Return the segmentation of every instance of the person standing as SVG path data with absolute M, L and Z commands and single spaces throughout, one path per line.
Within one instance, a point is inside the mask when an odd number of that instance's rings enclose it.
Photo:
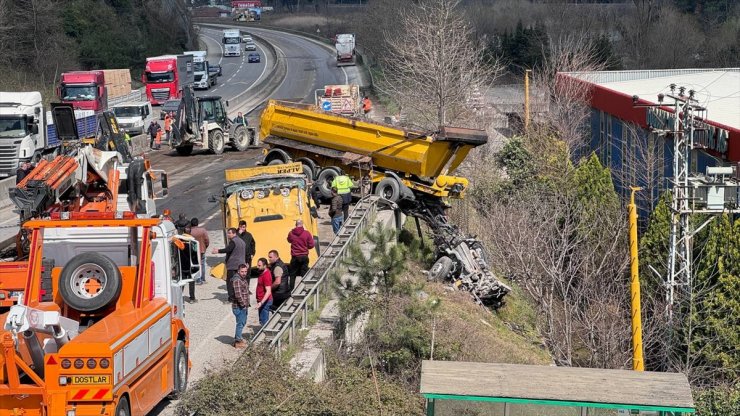
M 246 117 L 243 116 L 242 112 L 238 112 L 238 114 L 236 118 L 235 117 L 235 122 L 236 124 L 240 124 L 246 127 L 248 126 L 248 122 L 246 118 Z
M 232 285 L 234 288 L 235 297 L 232 303 L 232 311 L 236 319 L 236 326 L 233 346 L 236 348 L 243 348 L 247 345 L 243 337 L 242 333 L 247 321 L 248 309 L 250 305 L 249 297 L 250 295 L 249 289 L 248 274 L 249 267 L 245 264 L 238 265 L 238 272 L 232 278 Z
M 268 254 L 268 259 L 269 267 L 272 277 L 272 290 L 273 300 L 272 307 L 275 311 L 284 301 L 290 297 L 291 293 L 288 270 L 288 268 L 280 258 L 277 250 L 270 250 Z
M 309 268 L 309 251 L 315 247 L 315 243 L 313 235 L 304 228 L 303 220 L 297 220 L 294 228 L 288 233 L 287 240 L 291 245 L 291 258 L 289 266 L 290 282 L 289 286 L 292 292 L 295 286 L 295 279 L 299 276 L 304 276 Z
M 173 118 L 172 112 L 168 112 L 165 116 L 164 121 L 164 130 L 166 135 L 166 139 L 167 143 L 171 146 L 171 130 Z
M 343 223 L 344 219 L 342 207 L 343 203 L 342 197 L 338 195 L 336 187 L 332 187 L 332 196 L 331 203 L 329 211 L 329 215 L 331 219 L 332 228 L 335 235 L 338 233 Z
M 185 214 L 181 213 L 180 213 L 178 217 L 178 219 L 174 224 L 178 232 L 183 232 L 183 231 L 186 227 L 190 225 L 190 221 L 186 218 Z
M 366 94 L 362 100 L 362 106 L 363 114 L 365 118 L 370 118 L 370 114 L 372 110 L 372 102 Z
M 16 185 L 22 181 L 31 172 L 33 168 L 33 165 L 29 162 L 22 162 L 19 168 L 17 169 L 16 174 Z
M 232 302 L 234 298 L 234 290 L 231 283 L 233 275 L 237 273 L 238 266 L 243 263 L 243 259 L 245 258 L 245 245 L 242 239 L 238 237 L 236 229 L 232 227 L 227 230 L 227 238 L 229 241 L 226 247 L 222 249 L 213 248 L 212 254 L 225 253 L 226 255 L 226 269 L 227 271 L 226 282 L 228 297 L 228 301 Z
M 344 218 L 348 218 L 349 210 L 350 205 L 352 201 L 351 189 L 354 187 L 354 183 L 352 181 L 350 177 L 342 172 L 341 174 L 335 177 L 331 184 L 332 187 L 336 187 L 338 194 L 342 197 L 343 203 L 342 209 Z
M 272 291 L 273 281 L 271 271 L 268 265 L 268 261 L 264 258 L 258 259 L 257 266 L 260 272 L 257 283 L 256 292 L 257 305 L 260 325 L 263 327 L 269 318 L 269 313 L 273 303 L 273 296 Z
M 255 241 L 251 233 L 246 230 L 247 225 L 245 220 L 240 220 L 238 226 L 238 234 L 240 238 L 244 241 L 245 245 L 245 262 L 251 269 L 251 263 L 254 256 L 256 252 L 256 248 Z
M 196 282 L 194 278 L 188 283 L 189 289 L 189 298 L 188 303 L 198 303 L 197 299 L 195 296 L 195 288 Z M 185 259 L 189 258 L 189 253 L 185 256 L 186 253 L 182 253 L 180 257 L 181 261 L 183 261 L 182 268 L 183 266 L 183 272 L 191 265 Z M 191 233 L 191 229 L 189 223 L 188 226 L 184 228 L 181 232 L 184 236 L 194 238 Z
M 205 283 L 206 269 L 206 251 L 210 243 L 210 242 L 207 230 L 204 228 L 199 226 L 199 220 L 195 217 L 191 219 L 190 226 L 191 229 L 190 233 L 199 243 L 199 247 L 201 259 L 201 277 L 196 283 L 201 285 Z
M 147 129 L 147 133 L 149 134 L 150 138 L 150 148 L 151 150 L 155 150 L 154 145 L 155 147 L 155 140 L 157 136 L 157 134 L 161 129 L 160 125 L 154 120 L 153 119 Z

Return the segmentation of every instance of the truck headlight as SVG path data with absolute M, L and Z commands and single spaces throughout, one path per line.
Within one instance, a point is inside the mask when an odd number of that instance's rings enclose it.
M 240 191 L 240 196 L 241 198 L 246 200 L 251 199 L 253 198 L 255 194 L 253 190 L 245 190 L 247 189 Z

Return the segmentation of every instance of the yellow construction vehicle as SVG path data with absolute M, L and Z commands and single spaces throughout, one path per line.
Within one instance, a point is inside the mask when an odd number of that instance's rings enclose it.
M 317 181 L 322 194 L 326 199 L 332 195 L 327 184 L 342 171 L 354 178 L 354 183 L 366 185 L 361 190 L 375 193 L 394 202 L 402 199 L 413 200 L 419 197 L 461 197 L 468 186 L 468 179 L 447 175 L 456 169 L 474 147 L 488 143 L 485 131 L 460 128 L 443 127 L 437 132 L 428 134 L 321 111 L 313 106 L 270 100 L 261 117 L 260 133 L 266 146 L 263 164 L 301 162 L 309 179 Z

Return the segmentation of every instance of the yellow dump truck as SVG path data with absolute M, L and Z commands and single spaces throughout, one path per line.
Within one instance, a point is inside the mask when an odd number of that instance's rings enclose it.
M 319 255 L 318 225 L 315 208 L 310 197 L 306 178 L 303 174 L 300 162 L 287 164 L 225 170 L 225 182 L 221 199 L 224 230 L 232 227 L 237 228 L 240 220 L 247 221 L 247 229 L 255 238 L 256 254 L 255 258 L 266 257 L 270 250 L 277 250 L 286 261 L 290 258 L 290 245 L 287 241 L 288 233 L 294 228 L 296 220 L 302 220 L 305 228 L 314 236 L 316 250 L 309 252 L 309 264 L 313 264 Z
M 315 106 L 270 100 L 261 116 L 260 132 L 266 146 L 263 164 L 277 164 L 291 162 L 301 162 L 305 173 L 310 179 L 317 181 L 323 196 L 327 198 L 331 196 L 328 184 L 341 170 L 353 178 L 356 184 L 365 184 L 364 191 L 373 192 L 394 202 L 400 199 L 414 199 L 418 196 L 447 197 L 461 197 L 468 186 L 468 179 L 448 175 L 460 165 L 473 147 L 488 143 L 485 131 L 471 129 L 442 127 L 438 132 L 426 133 L 406 130 L 401 128 L 343 116 L 319 110 Z

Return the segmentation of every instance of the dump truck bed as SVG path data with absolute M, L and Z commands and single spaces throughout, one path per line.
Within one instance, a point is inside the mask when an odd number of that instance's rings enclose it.
M 471 148 L 487 143 L 487 135 L 483 131 L 459 128 L 443 128 L 439 131 L 431 134 L 334 114 L 315 109 L 314 106 L 270 100 L 261 117 L 261 137 L 267 138 L 271 136 L 290 139 L 311 145 L 323 147 L 346 153 L 348 159 L 365 157 L 364 161 L 375 167 L 399 172 L 420 177 L 432 178 L 454 170 L 464 160 Z

